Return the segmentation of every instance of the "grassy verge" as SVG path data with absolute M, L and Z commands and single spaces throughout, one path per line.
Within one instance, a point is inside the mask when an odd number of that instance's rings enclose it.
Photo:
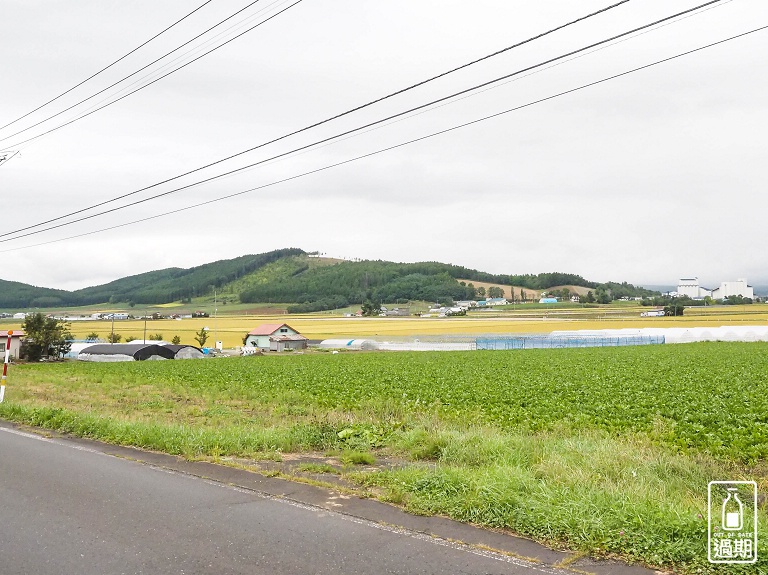
M 121 364 L 62 364 L 13 366 L 0 417 L 93 438 L 186 456 L 264 458 L 267 454 L 309 451 L 333 451 L 352 464 L 395 456 L 410 462 L 408 466 L 344 472 L 345 477 L 414 512 L 446 515 L 465 521 L 510 529 L 546 542 L 598 554 L 611 554 L 685 572 L 767 572 L 766 561 L 750 568 L 719 570 L 706 563 L 706 484 L 713 479 L 755 479 L 764 494 L 768 488 L 765 458 L 768 453 L 768 344 L 698 344 L 683 346 L 492 352 L 315 355 Z M 760 534 L 768 533 L 766 517 L 760 516 Z

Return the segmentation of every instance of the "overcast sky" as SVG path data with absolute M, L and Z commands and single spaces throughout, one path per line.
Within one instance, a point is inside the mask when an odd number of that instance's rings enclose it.
M 169 266 L 185 267 L 289 246 L 339 257 L 404 261 L 442 261 L 496 273 L 572 272 L 596 281 L 627 281 L 640 284 L 675 284 L 678 278 L 698 276 L 704 286 L 744 277 L 752 284 L 768 283 L 765 261 L 766 174 L 768 30 L 438 136 L 275 185 L 263 186 L 503 111 L 768 24 L 768 1 L 734 0 L 602 49 L 371 131 L 102 216 L 22 238 L 0 236 L 3 263 L 0 278 L 69 290 Z M 123 78 L 247 5 L 250 0 L 213 0 L 195 14 L 105 72 L 55 102 L 0 131 L 0 149 L 21 152 L 0 166 L 1 233 L 6 234 L 146 187 L 320 121 L 613 4 L 617 0 L 528 2 L 508 0 L 305 0 L 211 54 L 126 99 L 40 138 L 20 143 L 83 113 L 171 58 L 38 127 L 17 133 Z M 90 76 L 187 14 L 204 1 L 3 0 L 0 24 L 0 126 L 9 123 Z M 196 173 L 81 214 L 87 215 L 157 194 L 284 153 L 550 59 L 704 2 L 632 0 L 607 12 L 366 109 Z M 213 32 L 247 21 L 214 40 L 219 43 L 296 1 L 262 0 Z M 260 189 L 202 207 L 74 239 L 32 246 L 138 220 L 252 188 Z M 186 53 L 214 34 L 210 33 L 171 57 L 183 56 L 177 66 L 202 52 Z

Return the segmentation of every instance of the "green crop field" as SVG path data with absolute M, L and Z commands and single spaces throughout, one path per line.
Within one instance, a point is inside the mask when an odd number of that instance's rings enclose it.
M 319 354 L 115 364 L 65 363 L 13 366 L 0 417 L 95 438 L 195 457 L 264 458 L 290 452 L 369 452 L 376 457 L 403 460 L 405 465 L 344 472 L 366 492 L 418 513 L 443 514 L 462 520 L 512 530 L 546 542 L 599 555 L 613 555 L 687 573 L 768 573 L 765 546 L 759 565 L 721 570 L 707 563 L 707 483 L 712 480 L 754 479 L 763 495 L 768 489 L 768 343 L 703 343 L 639 347 L 480 352 Z M 768 534 L 768 521 L 761 510 L 759 534 Z

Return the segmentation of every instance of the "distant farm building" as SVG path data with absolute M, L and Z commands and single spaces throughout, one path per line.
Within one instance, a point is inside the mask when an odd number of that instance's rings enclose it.
M 392 309 L 388 309 L 382 306 L 382 312 L 379 316 L 392 317 L 403 317 L 410 316 L 410 307 L 396 307 Z
M 486 298 L 488 299 L 476 301 L 476 307 L 486 307 L 507 305 L 509 301 L 505 298 Z
M 244 343 L 246 347 L 255 347 L 261 350 L 282 351 L 300 349 L 305 349 L 307 346 L 308 339 L 286 324 L 262 324 L 253 330 L 247 335 Z
M 102 313 L 101 318 L 110 320 L 114 319 L 115 320 L 127 320 L 129 317 L 129 313 L 119 312 L 103 314 Z
M 125 344 L 97 344 L 88 346 L 82 349 L 76 358 L 83 361 L 102 362 L 136 361 L 199 358 L 205 357 L 202 350 L 196 347 L 187 345 L 174 345 L 142 344 L 129 343 Z
M 549 304 L 558 303 L 558 302 L 557 298 L 547 297 L 544 297 L 540 298 L 539 303 L 544 304 Z

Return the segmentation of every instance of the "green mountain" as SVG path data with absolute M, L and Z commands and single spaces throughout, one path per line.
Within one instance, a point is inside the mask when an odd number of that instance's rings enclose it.
M 552 273 L 517 275 L 491 274 L 468 268 L 436 262 L 400 263 L 381 261 L 348 262 L 312 257 L 301 249 L 287 248 L 265 253 L 218 261 L 187 269 L 169 268 L 126 277 L 108 283 L 71 292 L 0 280 L 0 308 L 12 308 L 74 306 L 126 302 L 149 305 L 168 303 L 209 294 L 215 289 L 245 303 L 294 303 L 288 310 L 298 312 L 334 309 L 365 301 L 394 302 L 401 300 L 421 300 L 438 302 L 476 298 L 477 294 L 470 282 L 474 281 L 541 289 L 562 285 L 583 286 L 615 297 L 655 294 L 650 291 L 624 283 L 597 284 L 574 274 Z
M 169 268 L 119 279 L 104 285 L 85 288 L 72 293 L 84 305 L 106 302 L 134 302 L 138 304 L 162 304 L 206 294 L 216 288 L 220 288 L 258 270 L 266 265 L 284 258 L 305 254 L 302 250 L 295 248 L 289 248 L 256 255 L 249 255 L 227 260 L 222 260 L 187 269 L 177 268 Z
M 38 287 L 18 282 L 4 280 L 0 280 L 0 307 L 5 308 L 50 307 L 60 305 L 64 301 L 71 296 L 71 292 L 60 290 Z
M 13 309 L 34 307 L 43 308 L 100 304 L 108 302 L 133 302 L 139 304 L 157 304 L 168 303 L 209 293 L 215 288 L 221 288 L 276 261 L 305 253 L 301 249 L 289 248 L 256 255 L 247 255 L 232 259 L 218 261 L 187 269 L 169 268 L 122 278 L 106 284 L 73 291 L 68 291 L 37 287 L 17 282 L 0 280 L 0 308 Z

